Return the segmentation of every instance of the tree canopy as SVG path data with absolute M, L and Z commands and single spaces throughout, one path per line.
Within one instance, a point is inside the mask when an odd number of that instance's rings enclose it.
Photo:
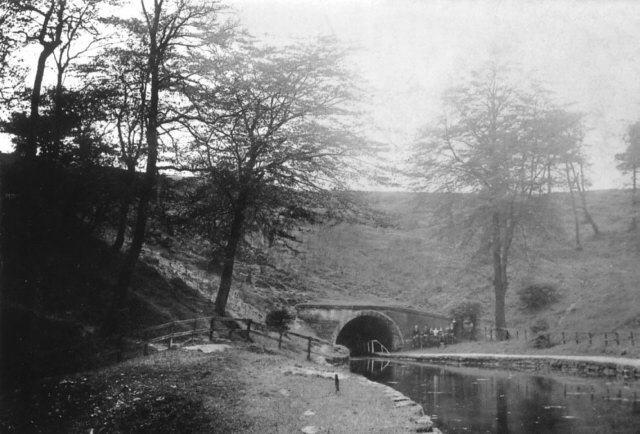
M 416 143 L 414 157 L 416 175 L 421 188 L 442 193 L 442 207 L 434 214 L 445 233 L 462 236 L 465 241 L 478 241 L 481 250 L 490 256 L 493 267 L 493 281 L 495 300 L 495 328 L 506 337 L 505 297 L 508 286 L 508 265 L 512 244 L 520 228 L 544 229 L 550 226 L 552 216 L 548 194 L 552 180 L 551 173 L 558 173 L 570 154 L 576 152 L 576 140 L 567 140 L 580 118 L 550 104 L 544 93 L 534 85 L 517 85 L 511 80 L 507 66 L 492 63 L 482 70 L 474 72 L 466 85 L 450 89 L 444 97 L 445 113 L 436 125 L 424 129 Z M 463 200 L 456 193 L 468 193 Z

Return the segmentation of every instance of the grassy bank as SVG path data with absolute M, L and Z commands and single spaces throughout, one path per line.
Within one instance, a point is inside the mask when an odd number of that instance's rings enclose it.
M 135 359 L 103 370 L 81 373 L 71 376 L 51 378 L 6 392 L 0 402 L 0 432 L 89 433 L 128 433 L 273 433 L 314 432 L 353 433 L 416 432 L 417 407 L 395 407 L 393 401 L 384 392 L 386 388 L 345 372 L 290 358 L 256 345 L 235 344 L 225 351 L 205 354 L 193 351 L 175 350 L 158 353 L 148 357 Z M 340 391 L 336 392 L 333 378 L 334 372 L 340 376 Z

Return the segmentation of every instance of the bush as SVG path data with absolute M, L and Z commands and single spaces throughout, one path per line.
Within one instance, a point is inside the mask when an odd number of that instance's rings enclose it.
M 541 333 L 547 331 L 549 328 L 547 321 L 543 319 L 539 319 L 530 327 L 531 333 L 536 334 Z
M 452 309 L 451 308 L 450 315 L 461 325 L 465 320 L 472 322 L 475 326 L 477 324 L 482 312 L 482 307 L 480 303 L 467 301 L 459 304 Z
M 519 291 L 519 298 L 523 308 L 529 311 L 536 311 L 541 309 L 550 305 L 558 300 L 558 292 L 555 286 L 548 284 L 532 284 L 527 286 L 526 286 Z
M 296 317 L 290 313 L 285 309 L 278 309 L 269 312 L 266 317 L 265 322 L 267 326 L 271 328 L 279 331 L 283 331 L 288 330 L 290 324 Z

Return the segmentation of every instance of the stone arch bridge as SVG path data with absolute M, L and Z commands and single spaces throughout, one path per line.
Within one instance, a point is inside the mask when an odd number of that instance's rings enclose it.
M 357 348 L 359 343 L 375 339 L 379 341 L 391 351 L 400 350 L 411 345 L 412 332 L 415 325 L 419 326 L 421 331 L 424 327 L 439 328 L 449 326 L 451 321 L 449 317 L 403 306 L 377 303 L 331 302 L 303 303 L 296 306 L 297 316 L 305 321 L 316 333 L 321 338 L 336 344 L 344 345 L 352 350 Z

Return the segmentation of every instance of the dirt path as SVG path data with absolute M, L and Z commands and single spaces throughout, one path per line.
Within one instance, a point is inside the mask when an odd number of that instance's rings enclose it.
M 346 371 L 293 359 L 255 345 L 236 344 L 220 352 L 204 353 L 197 351 L 172 350 L 133 360 L 105 369 L 64 377 L 52 378 L 12 390 L 3 390 L 0 399 L 0 432 L 83 433 L 297 433 L 408 433 L 429 427 L 428 420 L 422 416 L 421 407 L 386 386 L 370 382 L 362 377 L 349 375 Z M 337 372 L 340 380 L 340 392 L 335 391 L 334 376 Z
M 262 357 L 244 357 L 245 366 L 242 371 L 251 376 L 252 380 L 246 391 L 246 413 L 255 423 L 250 432 L 291 433 L 299 432 L 338 433 L 396 433 L 415 432 L 418 428 L 427 426 L 426 420 L 416 424 L 422 414 L 422 407 L 403 398 L 391 388 L 348 373 L 343 370 L 302 362 L 296 362 L 277 356 Z M 334 377 L 338 374 L 340 392 L 336 392 Z

